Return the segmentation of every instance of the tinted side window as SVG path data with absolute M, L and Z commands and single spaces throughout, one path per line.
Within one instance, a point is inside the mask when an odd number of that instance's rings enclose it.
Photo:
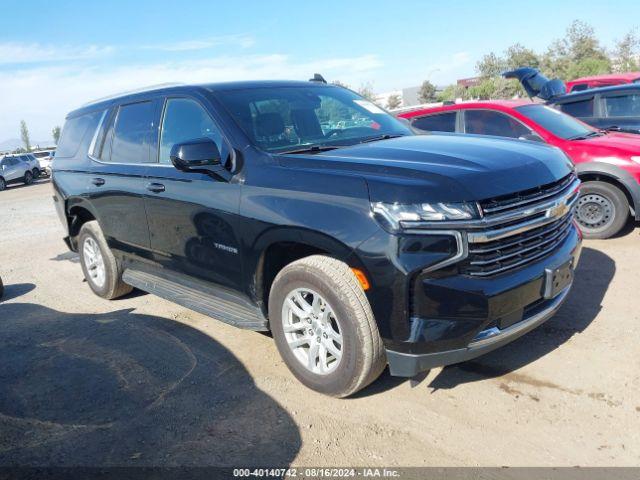
M 449 112 L 445 113 L 430 115 L 413 119 L 411 123 L 414 128 L 425 131 L 450 132 L 455 132 L 456 118 L 456 112 Z
M 110 161 L 120 163 L 143 163 L 149 161 L 149 146 L 150 136 L 154 114 L 154 106 L 151 101 L 120 106 L 116 118 L 111 148 L 111 152 Z
M 530 130 L 514 119 L 502 113 L 488 110 L 465 110 L 465 132 L 469 134 L 489 135 L 513 138 L 517 138 L 529 134 Z
M 209 115 L 200 104 L 193 100 L 184 98 L 171 98 L 167 100 L 163 118 L 159 157 L 159 163 L 171 163 L 170 152 L 174 144 L 202 138 L 208 138 L 214 141 L 220 150 L 223 159 L 227 158 L 228 152 L 217 127 Z
M 559 104 L 560 111 L 576 117 L 592 117 L 594 110 L 594 98 L 568 103 Z
M 632 93 L 632 94 L 607 97 L 604 98 L 607 113 L 609 117 L 640 117 L 640 93 Z
M 67 120 L 62 131 L 60 140 L 56 151 L 58 157 L 69 157 L 75 155 L 87 132 L 87 131 L 94 132 L 102 112 L 98 111 L 72 118 Z

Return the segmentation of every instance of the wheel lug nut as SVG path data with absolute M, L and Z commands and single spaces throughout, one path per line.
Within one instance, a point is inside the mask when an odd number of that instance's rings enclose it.
M 323 333 L 323 336 L 326 340 L 328 337 L 327 333 Z
M 317 342 L 320 343 L 321 339 L 320 337 L 317 337 Z
M 309 335 L 313 335 L 313 330 L 311 329 L 309 329 L 308 332 Z

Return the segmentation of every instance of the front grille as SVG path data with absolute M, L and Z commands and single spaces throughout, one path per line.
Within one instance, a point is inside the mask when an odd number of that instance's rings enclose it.
M 558 181 L 541 187 L 512 195 L 490 199 L 479 203 L 483 213 L 483 228 L 477 226 L 468 233 L 468 256 L 460 265 L 461 273 L 482 277 L 496 275 L 528 264 L 552 253 L 567 237 L 571 231 L 573 218 L 573 206 L 577 199 L 579 182 L 573 173 Z
M 538 203 L 561 192 L 575 180 L 575 175 L 569 174 L 558 181 L 535 188 L 514 194 L 505 196 L 497 197 L 480 202 L 480 207 L 485 215 L 491 215 L 504 212 Z
M 511 236 L 500 240 L 484 243 L 469 244 L 469 255 L 463 268 L 464 273 L 475 276 L 487 276 L 497 274 L 526 264 L 543 257 L 552 252 L 569 234 L 572 223 L 572 213 L 544 226 L 532 229 L 518 235 Z

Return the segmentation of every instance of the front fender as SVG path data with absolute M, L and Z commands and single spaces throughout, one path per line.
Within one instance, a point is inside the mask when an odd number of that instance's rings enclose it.
M 603 162 L 594 161 L 575 164 L 579 178 L 589 175 L 597 175 L 602 177 L 606 177 L 619 183 L 624 187 L 631 197 L 633 202 L 633 206 L 636 220 L 640 219 L 640 185 L 636 179 L 632 174 L 616 165 Z

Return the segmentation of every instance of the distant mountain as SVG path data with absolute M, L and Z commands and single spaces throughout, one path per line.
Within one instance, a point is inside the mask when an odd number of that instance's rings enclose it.
M 0 142 L 0 151 L 9 151 L 24 146 L 21 140 L 17 138 L 11 138 Z M 53 140 L 40 140 L 36 141 L 32 141 L 32 146 L 49 147 L 54 145 Z

